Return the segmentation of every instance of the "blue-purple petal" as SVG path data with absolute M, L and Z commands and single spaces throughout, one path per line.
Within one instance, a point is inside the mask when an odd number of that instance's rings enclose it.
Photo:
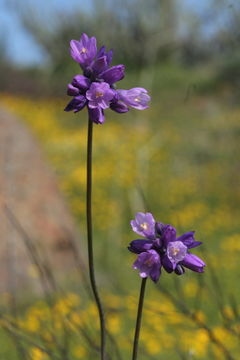
M 172 226 L 168 224 L 169 225 L 164 225 L 162 228 L 162 237 L 161 237 L 164 244 L 166 247 L 169 242 L 176 241 L 176 229 Z
M 92 109 L 88 108 L 89 115 L 89 119 L 95 123 L 98 124 L 103 124 L 105 120 L 104 113 L 102 109 L 100 108 L 94 108 Z
M 92 66 L 92 69 L 93 71 L 96 75 L 99 74 L 104 71 L 107 67 L 108 66 L 107 61 L 107 57 L 105 56 L 103 56 L 95 60 Z
M 161 274 L 161 265 L 157 263 L 153 265 L 151 270 L 149 274 L 150 278 L 156 283 L 158 281 Z
M 151 240 L 137 239 L 130 242 L 128 249 L 132 252 L 138 254 L 143 253 L 141 252 L 146 252 L 146 251 L 151 249 L 153 245 L 153 242 Z
M 80 90 L 72 85 L 73 84 L 68 84 L 67 93 L 67 95 L 72 96 L 76 96 L 80 94 Z
M 83 75 L 79 74 L 75 76 L 74 77 L 72 81 L 72 85 L 77 88 L 81 90 L 81 91 L 85 91 L 89 88 L 91 83 L 89 79 Z
M 86 104 L 87 100 L 86 100 L 85 96 L 81 95 L 74 97 L 68 104 L 64 110 L 64 111 L 69 112 L 69 111 L 78 112 L 83 109 Z
M 178 241 L 182 241 L 184 245 L 188 247 L 188 249 L 190 249 L 198 246 L 202 244 L 203 243 L 199 241 L 195 241 L 194 236 L 195 231 L 191 231 L 184 234 L 177 238 Z
M 97 59 L 101 57 L 106 56 L 107 61 L 107 65 L 109 66 L 112 60 L 113 52 L 112 50 L 111 50 L 107 52 L 105 50 L 105 46 L 102 46 L 99 50 L 96 57 Z
M 112 110 L 118 113 L 125 113 L 129 111 L 129 109 L 127 105 L 120 101 L 118 101 L 110 103 L 110 106 L 111 110 Z
M 117 66 L 112 66 L 112 67 L 106 70 L 99 75 L 99 78 L 103 79 L 103 80 L 111 85 L 123 79 L 124 77 L 125 66 L 123 65 L 115 65 Z
M 204 261 L 197 256 L 193 254 L 188 253 L 185 257 L 181 263 L 183 266 L 188 268 L 191 270 L 196 272 L 200 272 L 200 273 L 204 271 L 204 267 L 207 265 L 203 262 Z
M 172 263 L 166 254 L 162 257 L 162 265 L 167 272 L 169 273 L 173 272 L 173 271 L 176 267 L 176 265 Z

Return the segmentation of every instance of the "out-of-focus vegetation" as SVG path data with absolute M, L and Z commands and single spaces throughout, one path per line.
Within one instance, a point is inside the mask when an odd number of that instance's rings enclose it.
M 94 127 L 94 166 L 93 211 L 97 274 L 101 287 L 108 316 L 109 331 L 114 335 L 123 357 L 129 356 L 135 318 L 139 281 L 138 274 L 130 268 L 135 257 L 126 250 L 128 242 L 136 237 L 130 230 L 129 221 L 138 210 L 151 210 L 162 222 L 175 224 L 179 234 L 189 230 L 196 229 L 196 239 L 204 241 L 203 250 L 196 251 L 207 263 L 206 272 L 203 276 L 189 272 L 181 278 L 162 273 L 159 290 L 149 281 L 143 324 L 141 357 L 148 359 L 171 359 L 175 356 L 197 359 L 228 359 L 228 353 L 236 360 L 239 353 L 238 341 L 240 334 L 238 297 L 240 289 L 236 286 L 239 276 L 238 258 L 240 249 L 239 200 L 239 129 L 239 107 L 230 107 L 225 92 L 214 96 L 197 95 L 195 90 L 188 87 L 187 76 L 195 83 L 203 78 L 201 72 L 166 67 L 153 73 L 152 84 L 153 101 L 149 110 L 142 113 L 132 111 L 124 117 L 109 111 L 105 125 Z M 37 101 L 22 98 L 5 95 L 0 98 L 5 105 L 24 120 L 41 142 L 59 178 L 60 187 L 68 200 L 74 216 L 79 222 L 83 235 L 85 226 L 85 177 L 86 113 L 66 114 L 62 111 L 66 103 L 57 99 Z M 97 343 L 96 329 L 92 328 L 95 307 L 76 287 L 76 273 L 65 289 L 75 289 L 74 295 L 60 295 L 49 305 L 43 301 L 29 302 L 23 306 L 23 314 L 18 320 L 22 330 L 27 331 L 31 339 L 56 354 L 60 351 L 58 345 L 67 334 L 70 359 L 93 358 L 95 349 L 79 331 L 85 331 Z M 33 359 L 49 358 L 33 345 L 29 347 Z M 76 305 L 68 305 L 68 296 L 76 300 Z M 129 79 L 129 86 L 137 80 L 133 74 Z M 50 328 L 44 333 L 49 339 L 41 338 L 42 329 Z M 54 334 L 58 339 L 58 343 L 51 338 L 51 327 Z M 63 311 L 62 317 L 57 315 L 57 308 Z M 149 72 L 142 72 L 142 77 L 149 76 Z M 75 315 L 77 324 L 70 321 Z M 43 317 L 37 314 L 45 312 Z M 83 327 L 87 323 L 90 328 Z
M 176 0 L 121 0 L 117 1 L 105 0 L 91 0 L 83 9 L 69 6 L 68 11 L 63 13 L 60 6 L 51 7 L 47 2 L 43 2 L 38 9 L 32 0 L 25 0 L 24 5 L 18 0 L 8 0 L 9 5 L 25 29 L 31 36 L 44 54 L 44 60 L 42 66 L 23 69 L 19 69 L 12 65 L 14 54 L 7 55 L 4 46 L 7 42 L 3 32 L 0 36 L 1 54 L 0 68 L 1 74 L 0 90 L 15 92 L 28 93 L 32 95 L 63 95 L 66 83 L 71 81 L 73 75 L 79 71 L 69 55 L 69 40 L 74 39 L 79 39 L 81 33 L 85 32 L 90 35 L 97 35 L 99 45 L 103 44 L 114 49 L 114 62 L 126 64 L 128 70 L 138 71 L 150 66 L 168 63 L 173 63 L 185 68 L 194 67 L 205 64 L 211 65 L 214 71 L 206 89 L 213 90 L 221 86 L 222 81 L 228 84 L 233 84 L 239 93 L 239 46 L 240 32 L 239 28 L 240 6 L 236 3 L 230 3 L 226 0 L 210 0 L 207 6 L 194 7 L 191 2 Z
M 196 252 L 207 262 L 205 274 L 196 274 L 189 271 L 182 278 L 163 273 L 158 287 L 148 282 L 140 346 L 140 359 L 238 359 L 240 353 L 239 342 L 240 333 L 239 280 L 240 227 L 239 218 L 240 188 L 239 157 L 240 117 L 239 96 L 239 10 L 236 4 L 230 6 L 224 1 L 213 1 L 208 13 L 198 18 L 190 7 L 184 14 L 184 29 L 179 24 L 180 5 L 176 2 L 152 0 L 137 6 L 135 1 L 108 3 L 103 2 L 94 13 L 56 16 L 49 26 L 42 26 L 41 17 L 28 7 L 22 8 L 21 20 L 45 51 L 49 61 L 47 68 L 18 70 L 5 61 L 1 64 L 3 77 L 1 103 L 21 118 L 29 127 L 41 144 L 58 176 L 60 187 L 81 230 L 83 244 L 85 239 L 85 199 L 86 111 L 75 115 L 62 112 L 68 99 L 56 96 L 65 92 L 66 84 L 78 70 L 78 65 L 71 60 L 68 51 L 68 40 L 79 37 L 82 31 L 97 36 L 99 42 L 115 49 L 114 65 L 120 62 L 127 64 L 127 75 L 120 87 L 143 86 L 151 90 L 152 100 L 149 110 L 142 112 L 132 111 L 122 116 L 107 110 L 105 125 L 94 126 L 93 194 L 94 246 L 98 281 L 107 315 L 107 325 L 111 336 L 108 340 L 108 349 L 113 359 L 129 358 L 140 282 L 138 274 L 130 268 L 135 257 L 125 249 L 134 236 L 128 223 L 137 211 L 151 211 L 158 220 L 175 225 L 179 234 L 196 229 L 196 239 L 205 242 Z M 57 359 L 72 360 L 97 358 L 98 342 L 96 311 L 94 304 L 84 292 L 77 274 L 72 273 L 60 287 L 59 291 L 41 299 L 27 295 L 19 300 L 18 312 L 7 306 L 15 302 L 11 294 L 4 294 L 0 305 L 5 314 L 1 316 L 0 357 L 5 360 L 25 359 L 40 360 Z M 220 14 L 224 14 L 223 21 L 227 26 L 214 32 L 209 24 Z M 28 94 L 24 96 L 9 94 L 13 89 L 16 94 L 20 89 Z

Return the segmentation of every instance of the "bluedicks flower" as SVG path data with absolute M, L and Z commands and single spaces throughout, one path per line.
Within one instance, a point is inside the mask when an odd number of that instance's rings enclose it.
M 129 251 L 138 254 L 138 258 L 133 265 L 133 269 L 138 269 L 141 277 L 143 278 L 150 277 L 155 282 L 157 282 L 160 276 L 162 267 L 169 273 L 175 272 L 178 276 L 184 274 L 186 268 L 196 272 L 202 273 L 206 264 L 197 256 L 189 252 L 189 250 L 203 243 L 195 240 L 193 231 L 188 232 L 178 237 L 176 235 L 176 230 L 173 226 L 154 221 L 152 213 L 146 213 L 138 212 L 134 220 L 131 221 L 131 225 L 134 232 L 144 237 L 144 239 L 137 239 L 132 241 L 128 247 Z
M 130 107 L 140 110 L 146 109 L 150 100 L 147 90 L 143 88 L 134 88 L 127 90 L 117 90 L 115 83 L 123 79 L 125 74 L 125 65 L 120 65 L 110 66 L 113 54 L 112 50 L 107 52 L 104 46 L 97 50 L 97 42 L 95 37 L 89 37 L 83 33 L 79 41 L 71 40 L 70 45 L 70 53 L 73 59 L 79 64 L 83 71 L 83 74 L 79 74 L 75 76 L 70 84 L 68 84 L 67 95 L 74 97 L 65 108 L 65 111 L 73 111 L 75 114 L 87 106 L 90 119 L 97 124 L 101 124 L 105 121 L 104 110 L 108 108 L 118 113 L 123 113 L 128 112 Z

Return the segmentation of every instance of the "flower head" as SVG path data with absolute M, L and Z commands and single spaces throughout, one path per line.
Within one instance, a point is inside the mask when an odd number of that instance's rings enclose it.
M 132 241 L 128 247 L 129 251 L 138 254 L 138 259 L 133 263 L 133 268 L 139 270 L 141 277 L 150 277 L 155 282 L 157 281 L 161 273 L 162 266 L 168 273 L 174 272 L 178 275 L 184 274 L 186 268 L 199 273 L 203 272 L 206 265 L 199 257 L 190 253 L 189 249 L 199 246 L 201 242 L 195 240 L 193 231 L 188 232 L 179 237 L 176 237 L 176 230 L 173 226 L 154 221 L 152 213 L 142 213 L 140 212 L 136 214 L 135 219 L 131 221 L 132 230 L 146 239 L 137 239 Z
M 81 66 L 83 73 L 75 76 L 70 84 L 68 84 L 67 94 L 74 97 L 66 107 L 64 111 L 72 111 L 76 113 L 83 109 L 86 105 L 88 109 L 89 117 L 93 122 L 102 124 L 105 118 L 103 110 L 109 108 L 118 113 L 124 113 L 129 111 L 129 106 L 140 110 L 144 110 L 148 107 L 147 103 L 150 101 L 150 97 L 144 88 L 135 88 L 128 90 L 116 90 L 115 83 L 123 79 L 125 74 L 125 65 L 118 65 L 110 66 L 112 61 L 113 51 L 111 50 L 107 52 L 104 46 L 97 50 L 96 39 L 94 36 L 89 38 L 87 34 L 82 34 L 80 40 L 71 40 L 70 45 L 70 52 L 73 59 Z

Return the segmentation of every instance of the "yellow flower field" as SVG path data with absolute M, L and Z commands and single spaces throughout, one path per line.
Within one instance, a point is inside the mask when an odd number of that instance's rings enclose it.
M 211 104 L 200 98 L 194 98 L 187 105 L 179 102 L 176 110 L 167 103 L 159 107 L 157 101 L 143 114 L 132 112 L 124 117 L 107 113 L 105 125 L 94 126 L 93 193 L 94 242 L 98 274 L 101 282 L 101 291 L 106 310 L 107 327 L 116 344 L 109 339 L 109 351 L 118 359 L 116 347 L 120 350 L 123 360 L 130 357 L 140 282 L 136 271 L 130 269 L 135 257 L 127 251 L 126 247 L 135 237 L 130 228 L 129 222 L 137 211 L 151 211 L 161 222 L 174 224 L 179 234 L 196 229 L 196 239 L 204 242 L 203 250 L 195 250 L 207 263 L 206 274 L 201 275 L 189 272 L 181 278 L 163 273 L 158 286 L 148 283 L 140 343 L 141 359 L 227 359 L 228 353 L 236 360 L 240 353 L 239 343 L 240 327 L 239 286 L 240 223 L 239 155 L 238 137 L 240 130 L 239 116 L 240 110 L 223 107 L 217 112 L 212 113 L 209 109 Z M 79 226 L 85 242 L 85 201 L 86 113 L 68 114 L 63 112 L 64 100 L 55 99 L 38 101 L 2 94 L 0 100 L 3 105 L 21 118 L 38 140 L 58 177 L 59 186 Z M 33 343 L 28 342 L 29 360 L 63 359 L 62 349 L 65 340 L 69 351 L 67 359 L 95 359 L 98 346 L 98 325 L 95 305 L 78 291 L 74 290 L 61 295 L 57 294 L 49 305 L 45 299 L 33 300 L 31 305 L 25 306 L 19 318 L 15 319 L 20 333 L 24 333 Z M 1 320 L 3 330 L 9 327 L 9 318 Z

